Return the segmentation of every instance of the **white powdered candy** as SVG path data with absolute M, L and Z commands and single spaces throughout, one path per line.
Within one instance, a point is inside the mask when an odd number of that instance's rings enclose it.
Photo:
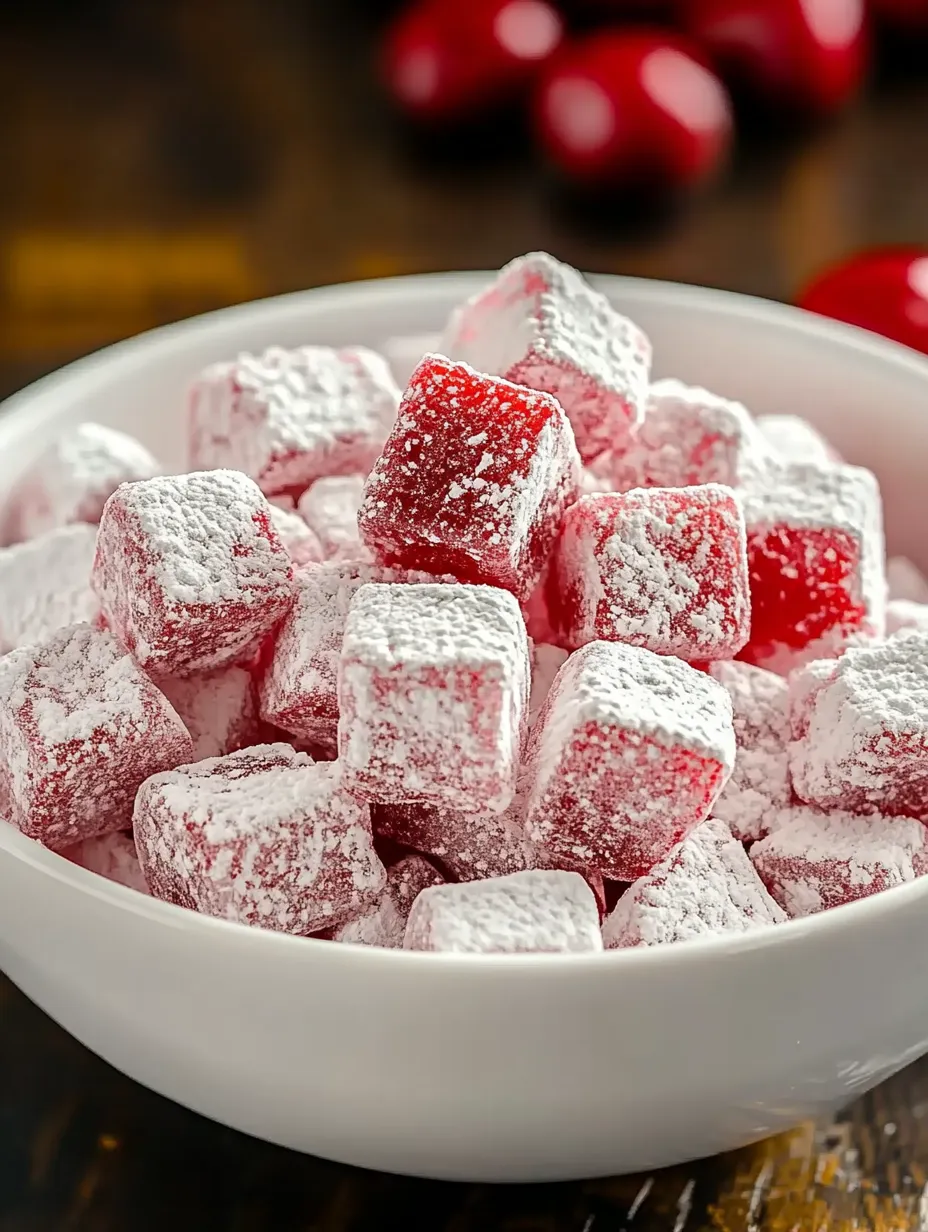
M 808 463 L 826 463 L 840 461 L 839 457 L 827 440 L 807 421 L 799 416 L 787 414 L 758 416 L 755 424 L 772 448 L 784 462 Z
M 96 528 L 86 524 L 75 524 L 54 529 L 24 543 L 0 551 L 0 652 L 45 640 L 59 629 L 72 624 L 92 621 L 100 608 L 90 586 L 90 575 L 95 552 Z
M 293 508 L 285 508 L 276 499 L 269 502 L 271 523 L 295 566 L 321 562 L 326 558 L 318 538 L 313 529 L 308 526 L 302 515 L 295 512 Z
M 223 756 L 254 743 L 259 733 L 253 686 L 250 674 L 242 668 L 230 667 L 202 675 L 186 678 L 158 678 L 155 682 L 182 720 L 193 741 L 194 761 Z
M 98 875 L 144 894 L 149 894 L 148 886 L 138 856 L 134 839 L 130 833 L 117 832 L 86 840 L 62 852 L 66 858 Z
M 422 856 L 410 855 L 389 868 L 385 887 L 378 901 L 366 911 L 333 931 L 331 941 L 378 946 L 386 948 L 402 948 L 408 917 L 414 902 L 422 890 L 432 886 L 444 884 L 445 878 Z
M 371 552 L 361 542 L 357 517 L 363 494 L 365 478 L 360 475 L 326 477 L 318 480 L 301 496 L 298 507 L 300 514 L 319 541 L 323 560 L 368 561 L 372 559 Z

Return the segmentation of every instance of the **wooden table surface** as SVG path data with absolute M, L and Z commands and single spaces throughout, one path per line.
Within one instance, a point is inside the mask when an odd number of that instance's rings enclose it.
M 802 135 L 757 137 L 742 143 L 728 177 L 687 211 L 651 224 L 586 219 L 568 210 L 519 145 L 483 158 L 425 157 L 401 138 L 371 80 L 373 13 L 358 0 L 133 0 L 35 0 L 3 9 L 0 32 L 0 396 L 71 358 L 147 327 L 239 300 L 322 283 L 394 273 L 495 265 L 536 246 L 586 268 L 682 280 L 786 299 L 817 267 L 865 244 L 928 241 L 928 73 L 928 49 L 891 62 L 860 105 L 833 125 Z M 287 1153 L 212 1124 L 134 1085 L 74 1042 L 7 983 L 0 983 L 0 1231 L 195 1229 L 351 1232 L 391 1227 L 456 1232 L 600 1232 L 711 1229 L 721 1232 L 928 1229 L 928 1061 L 915 1065 L 854 1105 L 833 1124 L 803 1129 L 742 1152 L 655 1175 L 569 1185 L 500 1188 L 442 1185 L 370 1174 Z

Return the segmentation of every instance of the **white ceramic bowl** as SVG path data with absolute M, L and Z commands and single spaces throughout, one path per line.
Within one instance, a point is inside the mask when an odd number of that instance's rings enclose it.
M 290 1147 L 371 1168 L 452 1179 L 553 1180 L 649 1169 L 743 1144 L 837 1107 L 928 1050 L 928 980 L 922 980 L 928 936 L 928 878 L 825 914 L 756 933 L 636 951 L 578 956 L 469 957 L 397 952 L 295 939 L 198 916 L 103 881 L 3 826 L 0 830 L 0 963 L 12 979 L 59 1023 L 112 1064 L 151 1088 L 223 1123 Z M 797 412 L 821 427 L 848 458 L 871 464 L 883 480 L 890 546 L 927 566 L 928 361 L 868 335 L 772 304 L 698 288 L 605 277 L 599 284 L 654 340 L 658 375 L 674 375 L 743 400 L 758 413 Z M 168 462 L 183 466 L 183 393 L 190 376 L 207 362 L 272 343 L 377 343 L 388 335 L 437 329 L 452 305 L 482 282 L 481 275 L 458 274 L 335 287 L 240 307 L 157 331 L 76 363 L 10 399 L 0 423 L 0 487 L 5 487 L 47 436 L 89 417 L 135 433 Z

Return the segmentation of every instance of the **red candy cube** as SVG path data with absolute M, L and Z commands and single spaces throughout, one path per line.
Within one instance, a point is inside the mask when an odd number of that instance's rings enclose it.
M 364 477 L 360 475 L 325 477 L 316 481 L 301 497 L 298 508 L 301 516 L 319 541 L 323 560 L 366 561 L 372 559 L 370 551 L 362 544 L 358 524 L 358 511 L 363 497 Z
M 756 425 L 782 463 L 798 463 L 827 464 L 841 461 L 838 454 L 824 437 L 810 423 L 798 416 L 785 414 L 760 416 L 756 419 Z
M 590 888 L 578 874 L 570 872 L 532 870 L 490 880 L 432 887 L 423 891 L 414 902 L 407 924 L 404 947 L 410 950 L 469 953 L 574 952 L 602 950 L 598 908 Z
M 97 631 L 85 624 L 62 629 L 41 645 L 19 648 L 0 659 L 0 798 L 9 798 L 12 820 L 26 834 L 57 850 L 101 834 L 129 827 L 133 803 L 138 786 L 151 775 L 174 767 L 192 756 L 191 738 L 168 702 L 109 633 Z
M 316 534 L 306 523 L 301 515 L 274 502 L 269 502 L 270 522 L 295 566 L 321 562 L 325 557 L 322 547 Z
M 560 671 L 530 741 L 528 760 L 535 775 L 527 806 L 527 835 L 565 860 L 600 871 L 609 880 L 632 881 L 645 874 L 708 815 L 736 760 L 731 701 L 726 691 L 712 679 L 677 658 L 663 657 L 627 644 L 595 642 L 574 653 Z
M 400 396 L 385 359 L 362 347 L 335 349 L 319 346 L 305 346 L 291 350 L 273 346 L 259 356 L 244 354 L 234 361 L 216 364 L 205 370 L 191 390 L 189 416 L 191 469 L 231 468 L 245 471 L 268 494 L 294 490 L 300 493 L 316 479 L 326 475 L 368 473 L 392 426 Z
M 61 852 L 67 859 L 107 879 L 147 895 L 149 890 L 138 856 L 134 838 L 130 833 L 116 832 L 86 840 Z
M 99 606 L 90 586 L 90 574 L 95 552 L 96 529 L 83 523 L 55 529 L 27 542 L 0 551 L 0 654 L 17 647 L 44 641 L 59 629 L 72 624 L 94 621 Z
M 741 932 L 786 921 L 787 915 L 769 895 L 741 844 L 733 836 L 724 822 L 711 818 L 703 822 L 659 864 L 627 890 L 603 925 L 604 946 L 609 949 L 661 944 L 729 932 Z
M 517 603 L 507 592 L 490 587 L 368 584 L 357 590 L 348 612 L 338 678 L 338 748 L 344 762 L 346 787 L 365 799 L 386 802 L 415 801 L 461 809 L 483 808 L 502 813 L 513 800 L 529 699 L 529 661 L 527 637 Z
M 193 741 L 193 762 L 223 756 L 258 742 L 259 730 L 252 679 L 248 672 L 239 667 L 229 667 L 198 676 L 183 678 L 158 678 L 156 682 L 183 722 Z
M 152 894 L 167 901 L 229 920 L 302 936 L 340 924 L 375 904 L 384 886 L 387 873 L 373 849 L 368 806 L 344 792 L 338 763 L 317 763 L 284 744 L 257 746 L 149 778 L 138 793 L 133 824 L 140 858 Z
M 847 903 L 914 879 L 928 872 L 928 832 L 922 823 L 907 817 L 860 816 L 844 812 L 823 813 L 810 807 L 788 810 L 779 817 L 770 835 L 751 847 L 750 858 L 773 898 L 781 905 L 790 917 L 804 916 Z
M 592 289 L 575 270 L 544 253 L 532 253 L 512 261 L 500 271 L 494 283 L 455 311 L 446 328 L 439 350 L 477 370 L 500 376 L 514 383 L 554 395 L 569 417 L 581 456 L 587 462 L 608 448 L 618 448 L 644 413 L 651 357 L 651 344 L 639 328 L 614 310 L 604 295 Z
M 562 643 L 575 648 L 597 639 L 628 642 L 662 654 L 677 655 L 691 661 L 731 658 L 746 643 L 751 628 L 744 523 L 740 505 L 731 489 L 710 484 L 689 488 L 656 488 L 585 496 L 567 510 L 547 586 L 548 607 Z
M 335 929 L 330 939 L 338 942 L 371 945 L 387 948 L 402 948 L 409 913 L 420 892 L 429 887 L 446 883 L 444 878 L 423 856 L 413 855 L 404 858 L 387 870 L 386 884 L 379 900 L 360 915 Z
M 427 356 L 417 368 L 402 401 L 396 424 L 368 480 L 358 519 L 362 539 L 381 561 L 457 576 L 467 582 L 483 582 L 510 590 L 523 601 L 538 581 L 553 544 L 563 512 L 578 496 L 580 465 L 569 424 L 555 399 L 480 373 L 439 356 Z
M 108 501 L 101 521 L 92 581 L 108 625 L 145 668 L 162 675 L 188 675 L 248 659 L 292 605 L 294 593 L 291 561 L 271 523 L 269 506 L 254 482 L 236 471 L 216 471 L 150 480 L 122 486 Z
M 868 470 L 842 465 L 792 464 L 774 469 L 744 494 L 747 533 L 752 617 L 750 641 L 740 656 L 746 660 L 784 674 L 805 660 L 836 656 L 855 636 L 880 636 L 884 626 L 885 581 L 881 501 L 875 478 Z

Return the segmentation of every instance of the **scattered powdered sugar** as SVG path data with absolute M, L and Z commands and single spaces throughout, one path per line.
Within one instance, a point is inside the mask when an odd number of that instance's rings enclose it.
M 920 603 L 928 603 L 928 580 L 913 562 L 904 557 L 891 557 L 886 563 L 886 576 L 889 600 L 904 600 Z
M 422 856 L 412 854 L 388 869 L 386 885 L 378 902 L 364 913 L 335 929 L 330 939 L 337 942 L 372 945 L 388 948 L 402 948 L 408 917 L 413 904 L 421 891 L 431 886 L 444 884 L 445 878 Z
M 118 832 L 86 840 L 62 852 L 67 859 L 107 879 L 147 895 L 149 891 L 139 860 L 134 840 L 130 833 Z
M 322 552 L 321 559 L 365 561 L 371 559 L 371 554 L 361 541 L 358 525 L 358 512 L 364 491 L 365 477 L 360 475 L 326 477 L 317 480 L 301 497 L 298 506 L 300 514 L 318 539 Z
M 786 414 L 758 416 L 755 424 L 772 448 L 784 462 L 807 463 L 828 463 L 840 460 L 836 452 L 826 439 L 807 421 L 799 416 Z
M 90 587 L 90 574 L 95 552 L 96 528 L 86 524 L 75 524 L 54 529 L 15 547 L 0 550 L 0 652 L 44 640 L 59 629 L 68 625 L 92 621 L 98 610 L 98 603 Z
M 323 548 L 314 530 L 307 524 L 302 515 L 284 508 L 275 500 L 269 502 L 269 511 L 270 521 L 292 561 L 297 566 L 320 562 L 326 558 Z
M 202 675 L 185 678 L 160 678 L 154 681 L 181 718 L 193 741 L 194 761 L 223 756 L 252 744 L 257 735 L 258 725 L 252 679 L 248 672 L 238 667 L 229 667 Z

